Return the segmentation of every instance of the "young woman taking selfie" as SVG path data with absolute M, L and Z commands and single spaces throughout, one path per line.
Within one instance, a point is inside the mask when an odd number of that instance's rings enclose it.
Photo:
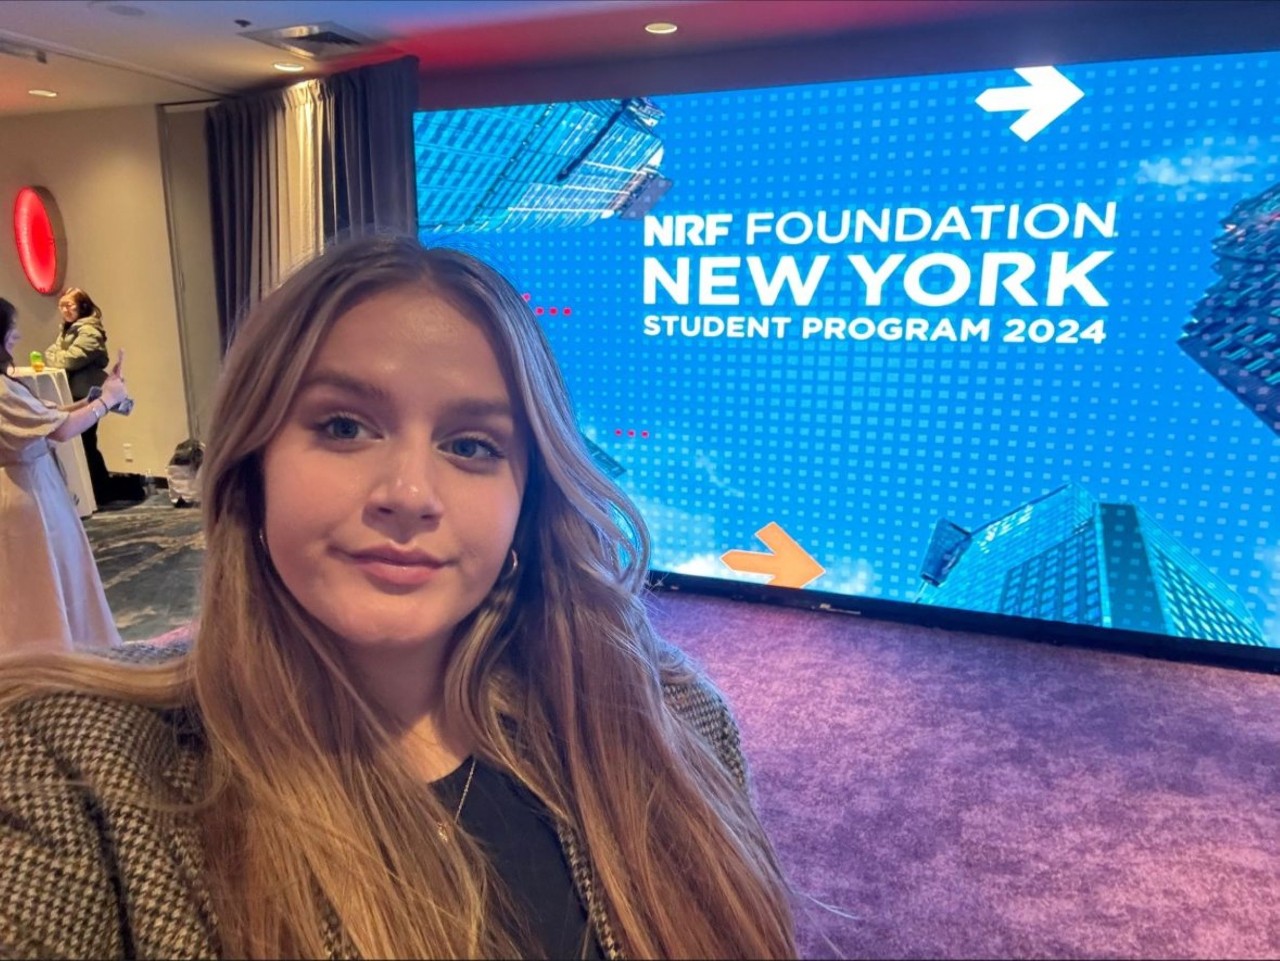
M 367 238 L 334 247 L 271 293 L 242 324 L 225 362 L 201 476 L 207 546 L 199 622 L 188 647 L 131 646 L 113 656 L 33 654 L 0 665 L 0 954 L 52 956 L 390 957 L 788 957 L 795 952 L 788 888 L 750 802 L 736 726 L 719 694 L 651 628 L 642 600 L 649 542 L 635 507 L 592 465 L 548 344 L 520 294 L 495 271 L 470 256 L 405 239 Z

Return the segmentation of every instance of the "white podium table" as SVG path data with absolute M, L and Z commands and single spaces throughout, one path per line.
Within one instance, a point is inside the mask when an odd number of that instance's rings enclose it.
M 76 436 L 67 441 L 52 443 L 53 453 L 61 467 L 68 488 L 80 517 L 87 517 L 93 514 L 97 507 L 80 436 Z M 73 403 L 65 370 L 46 367 L 43 371 L 37 372 L 32 367 L 16 367 L 13 374 L 40 399 L 62 406 Z

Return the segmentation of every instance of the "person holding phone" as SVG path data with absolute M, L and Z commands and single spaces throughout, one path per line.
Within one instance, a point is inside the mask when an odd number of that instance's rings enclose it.
M 122 374 L 123 352 L 101 383 L 101 397 L 61 407 L 47 405 L 11 374 L 19 334 L 16 309 L 10 302 L 0 297 L 0 612 L 0 656 L 19 650 L 61 650 L 121 644 L 86 534 L 51 450 L 51 441 L 65 441 L 90 430 L 128 396 Z

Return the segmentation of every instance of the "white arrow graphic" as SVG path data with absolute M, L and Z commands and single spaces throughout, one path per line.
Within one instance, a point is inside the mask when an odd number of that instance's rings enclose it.
M 1029 141 L 1064 113 L 1084 95 L 1080 89 L 1053 66 L 1016 68 L 1015 72 L 1027 82 L 1027 86 L 993 88 L 985 91 L 976 100 L 977 105 L 987 112 L 1024 111 L 1024 115 L 1011 125 L 1010 129 L 1025 142 Z

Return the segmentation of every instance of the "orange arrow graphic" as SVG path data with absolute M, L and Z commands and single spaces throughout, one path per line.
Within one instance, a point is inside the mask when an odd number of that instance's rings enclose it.
M 825 573 L 825 569 L 775 522 L 769 522 L 754 535 L 770 549 L 769 553 L 740 550 L 730 550 L 721 556 L 722 562 L 729 568 L 739 572 L 770 575 L 772 579 L 768 583 L 773 586 L 802 588 Z

